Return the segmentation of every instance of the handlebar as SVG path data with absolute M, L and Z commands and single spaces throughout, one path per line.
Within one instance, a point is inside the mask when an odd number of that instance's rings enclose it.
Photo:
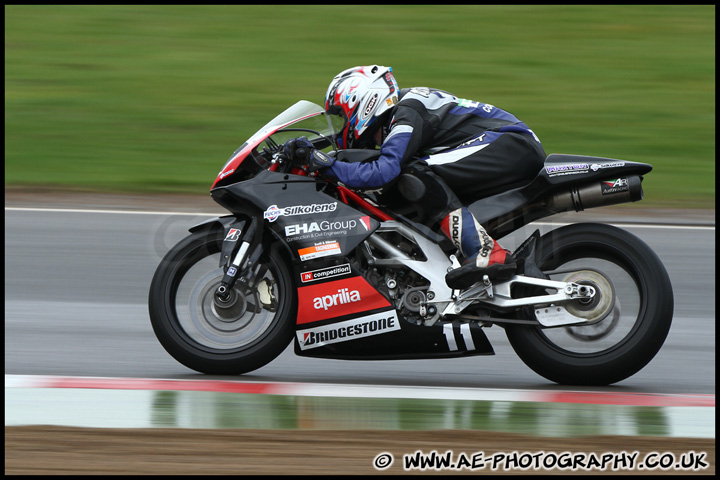
M 281 145 L 275 143 L 270 168 L 271 171 L 281 171 L 285 173 L 289 173 L 314 176 L 319 175 L 318 171 L 325 166 L 329 166 L 333 163 L 328 155 L 318 150 L 312 149 L 305 147 L 293 148 L 293 154 L 291 159 L 286 153 L 286 149 Z
M 307 166 L 303 164 L 302 165 L 292 162 L 282 150 L 279 150 L 272 155 L 272 161 L 270 167 L 268 167 L 268 171 L 276 171 L 280 166 L 285 166 L 284 172 L 301 176 L 308 176 Z

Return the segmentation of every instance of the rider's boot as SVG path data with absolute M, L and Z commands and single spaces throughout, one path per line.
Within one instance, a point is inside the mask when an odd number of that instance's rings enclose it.
M 466 259 L 461 267 L 450 271 L 445 277 L 447 285 L 454 289 L 465 289 L 482 280 L 485 274 L 492 281 L 503 281 L 512 277 L 517 269 L 516 259 L 510 252 L 504 249 L 490 237 L 483 227 L 465 206 L 449 213 L 441 222 L 441 229 L 455 244 Z

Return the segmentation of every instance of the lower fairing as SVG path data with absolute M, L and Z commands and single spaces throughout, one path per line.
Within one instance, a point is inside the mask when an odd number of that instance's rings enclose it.
M 297 326 L 295 341 L 295 353 L 300 356 L 355 360 L 385 360 L 447 358 L 477 355 L 493 355 L 494 351 L 482 329 L 478 324 L 458 321 L 438 323 L 431 326 L 414 324 L 402 319 L 394 308 L 344 319 L 334 319 L 328 322 L 316 322 Z

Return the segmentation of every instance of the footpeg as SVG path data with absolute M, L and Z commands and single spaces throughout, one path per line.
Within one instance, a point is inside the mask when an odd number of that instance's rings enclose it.
M 493 285 L 488 275 L 484 275 L 482 282 L 477 283 L 466 290 L 462 291 L 454 303 L 450 303 L 442 315 L 454 314 L 456 315 L 460 313 L 468 306 L 478 300 L 485 299 L 489 299 L 493 298 Z

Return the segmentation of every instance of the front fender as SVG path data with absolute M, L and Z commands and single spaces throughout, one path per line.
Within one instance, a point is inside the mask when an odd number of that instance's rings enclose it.
M 230 226 L 234 223 L 242 221 L 236 217 L 232 215 L 226 215 L 219 217 L 215 217 L 195 225 L 189 228 L 189 231 L 192 233 L 203 230 L 207 229 L 211 229 L 217 227 L 222 227 L 226 234 L 229 230 Z

